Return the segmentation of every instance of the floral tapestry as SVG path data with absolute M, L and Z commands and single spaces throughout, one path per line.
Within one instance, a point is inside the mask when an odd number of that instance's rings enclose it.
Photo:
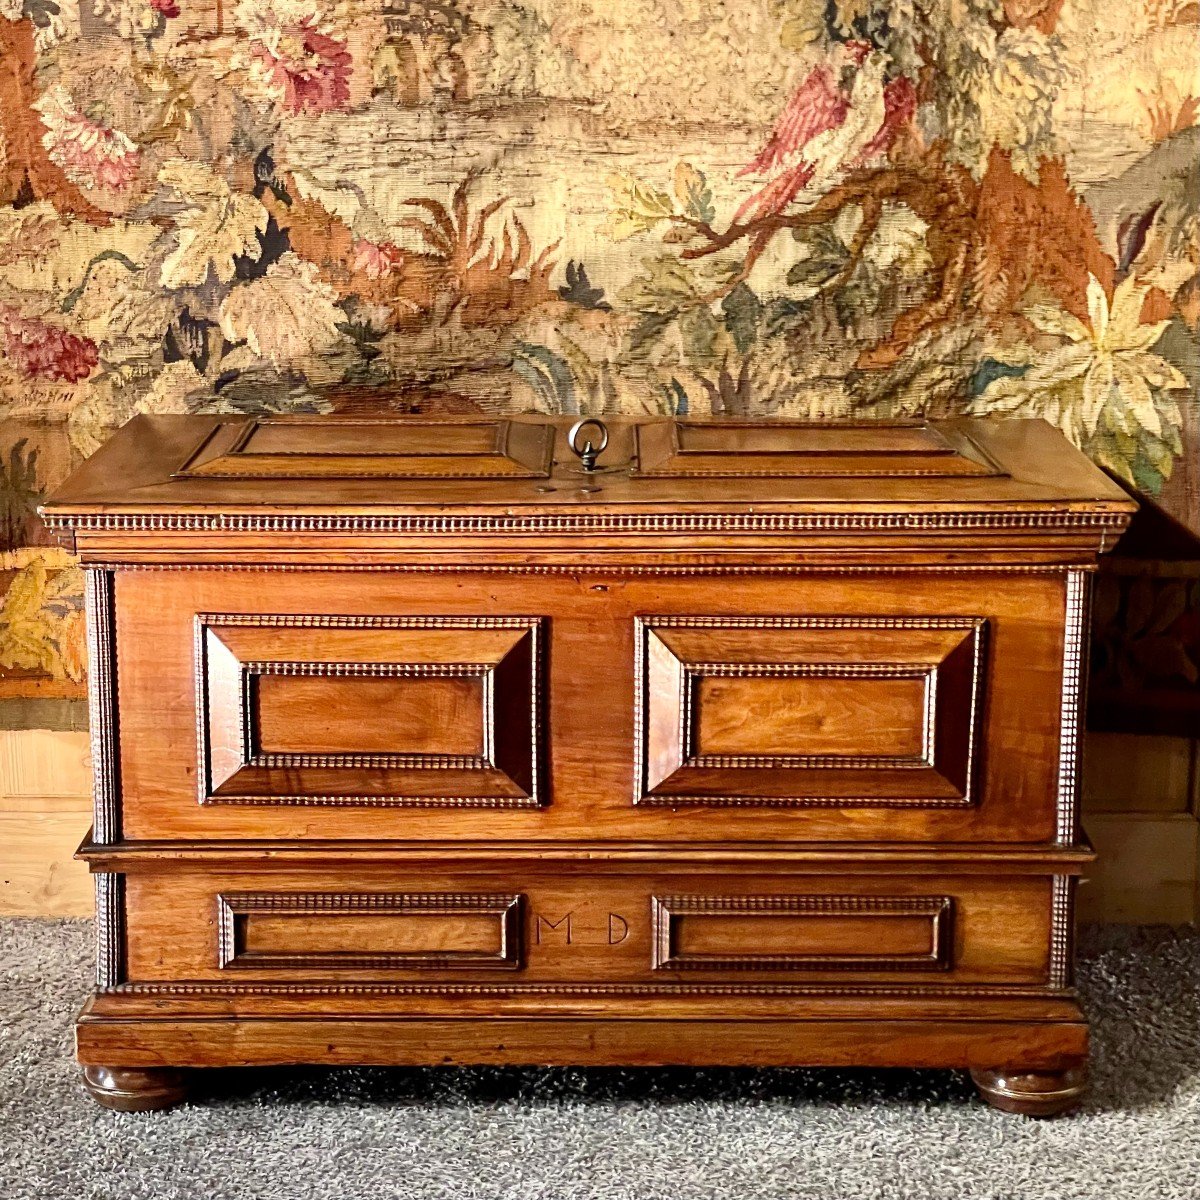
M 974 413 L 1043 417 L 1147 502 L 1143 531 L 1097 589 L 1096 711 L 1102 723 L 1159 728 L 1200 713 L 1200 406 L 1198 402 L 1200 7 L 1194 0 L 322 0 L 0 0 L 0 704 L 77 701 L 84 676 L 80 570 L 38 525 L 38 499 L 132 414 L 194 411 L 676 413 L 830 419 Z

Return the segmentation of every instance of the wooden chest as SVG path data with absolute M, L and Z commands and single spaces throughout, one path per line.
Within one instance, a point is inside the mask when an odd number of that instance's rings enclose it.
M 81 852 L 95 871 L 99 943 L 97 989 L 77 1022 L 78 1055 L 93 1096 L 114 1108 L 160 1107 L 183 1097 L 186 1067 L 283 1063 L 786 1064 L 968 1067 L 991 1102 L 1026 1113 L 1060 1112 L 1080 1096 L 1088 1034 L 1072 985 L 1073 886 L 1091 856 L 1079 830 L 1077 761 L 1091 570 L 1131 516 L 1130 500 L 1043 422 L 834 425 L 668 420 L 594 422 L 570 440 L 567 420 L 192 417 L 137 417 L 44 507 L 47 523 L 73 536 L 87 573 L 96 827 Z

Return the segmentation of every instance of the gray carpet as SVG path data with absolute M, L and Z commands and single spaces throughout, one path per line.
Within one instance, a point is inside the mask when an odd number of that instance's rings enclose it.
M 1200 1195 L 1200 932 L 1092 930 L 1084 938 L 1082 982 L 1095 1023 L 1092 1095 L 1085 1110 L 1075 1117 L 1045 1123 L 1004 1116 L 973 1100 L 969 1084 L 958 1073 L 929 1071 L 305 1070 L 212 1073 L 191 1107 L 141 1116 L 104 1113 L 83 1096 L 70 1055 L 69 1025 L 91 966 L 88 922 L 0 921 L 0 1200 L 112 1198 L 311 1200 L 789 1200 L 793 1198 L 955 1200 L 1169 1200 Z

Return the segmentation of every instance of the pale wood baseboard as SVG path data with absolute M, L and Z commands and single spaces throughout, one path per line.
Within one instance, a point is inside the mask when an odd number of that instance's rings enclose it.
M 1196 741 L 1173 737 L 1120 734 L 1090 734 L 1085 743 L 1084 792 L 1085 827 L 1099 854 L 1079 892 L 1079 912 L 1083 920 L 1119 923 L 1193 923 L 1200 919 L 1200 762 Z
M 1163 817 L 1134 813 L 1088 817 L 1085 828 L 1099 854 L 1079 892 L 1079 912 L 1082 920 L 1131 924 L 1152 923 L 1185 924 L 1197 921 L 1197 870 L 1200 851 L 1200 824 L 1190 812 Z
M 1200 776 L 1196 743 L 1183 739 L 1104 734 L 1088 737 L 1084 803 L 1086 828 L 1101 855 L 1079 892 L 1082 919 L 1123 923 L 1188 923 L 1200 920 Z M 0 915 L 74 916 L 92 913 L 92 891 L 85 866 L 71 857 L 90 826 L 90 769 L 86 732 L 22 730 L 0 732 Z
M 74 851 L 91 826 L 90 767 L 87 733 L 38 730 L 0 731 L 0 915 L 53 916 L 90 916 L 93 903 L 92 887 L 85 864 L 73 860 Z
M 90 813 L 0 813 L 0 915 L 45 916 L 88 916 L 93 912 L 93 890 L 85 864 L 73 861 L 72 854 L 91 824 Z

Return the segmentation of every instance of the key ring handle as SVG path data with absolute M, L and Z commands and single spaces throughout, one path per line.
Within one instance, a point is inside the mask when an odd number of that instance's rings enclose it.
M 576 422 L 571 428 L 568 434 L 568 443 L 572 451 L 580 458 L 584 472 L 591 472 L 597 470 L 597 460 L 608 445 L 609 431 L 602 420 L 592 417 L 585 417 Z M 580 437 L 590 430 L 595 430 L 599 435 L 599 445 L 595 443 L 590 436 L 585 438 L 580 445 Z

